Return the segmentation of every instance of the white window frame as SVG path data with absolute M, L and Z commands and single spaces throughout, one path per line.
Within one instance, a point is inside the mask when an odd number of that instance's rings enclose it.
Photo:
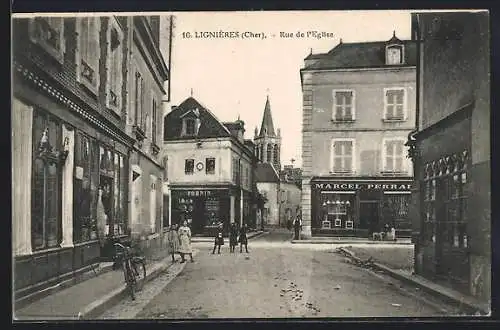
M 399 86 L 395 86 L 393 87 L 388 87 L 383 89 L 383 96 L 384 104 L 383 115 L 383 119 L 384 121 L 393 122 L 400 122 L 405 121 L 407 120 L 407 116 L 408 110 L 407 111 L 408 101 L 407 103 L 408 95 L 407 88 L 405 87 Z M 392 91 L 399 91 L 402 90 L 403 92 L 403 117 L 402 119 L 394 118 L 389 118 L 387 108 L 389 104 L 388 101 L 387 92 Z
M 333 102 L 332 107 L 332 120 L 338 122 L 350 121 L 354 121 L 356 116 L 356 94 L 354 89 L 333 89 L 332 92 L 332 98 Z M 351 119 L 346 119 L 344 118 L 345 114 L 345 110 L 343 110 L 343 119 L 339 120 L 336 119 L 336 106 L 337 108 L 336 99 L 336 93 L 338 93 L 339 92 L 351 92 L 352 94 Z
M 382 160 L 381 165 L 382 163 L 381 173 L 388 174 L 405 175 L 409 172 L 408 160 L 406 157 L 407 148 L 405 145 L 406 139 L 402 137 L 390 137 L 386 138 L 383 138 L 382 143 Z M 386 147 L 387 142 L 396 142 L 402 142 L 403 148 L 401 157 L 402 161 L 402 167 L 401 171 L 397 171 L 393 170 L 392 171 L 386 170 L 387 162 L 387 145 Z
M 405 63 L 404 52 L 404 45 L 402 44 L 389 44 L 391 45 L 387 45 L 385 50 L 386 58 L 386 65 L 400 65 Z M 390 63 L 389 60 L 389 52 L 388 52 L 390 48 L 399 48 L 400 52 L 400 62 L 398 63 Z
M 76 53 L 75 51 L 76 77 L 77 81 L 82 84 L 88 89 L 96 95 L 97 95 L 100 82 L 99 62 L 100 60 L 100 37 L 101 21 L 99 17 L 87 16 L 89 17 L 78 17 L 76 20 Z M 88 32 L 90 34 L 94 34 L 83 38 L 82 31 L 82 20 L 96 20 L 96 30 Z M 84 60 L 89 67 L 94 70 L 95 79 L 92 83 L 82 76 L 82 60 Z M 94 38 L 97 45 L 96 49 L 88 54 L 82 54 L 82 44 L 86 43 L 88 48 L 90 45 L 89 38 Z
M 60 17 L 37 17 L 29 19 L 29 37 L 32 42 L 37 44 L 61 64 L 64 62 L 65 45 L 64 30 L 64 18 Z M 42 20 L 46 20 L 51 27 L 53 23 L 50 23 L 50 20 L 60 20 L 59 35 L 60 45 L 59 49 L 54 48 L 43 39 L 37 37 L 35 32 L 36 26 L 34 21 L 39 19 Z
M 121 69 L 123 67 L 124 55 L 124 34 L 121 27 L 115 16 L 110 17 L 107 32 L 107 59 L 106 63 L 107 71 L 106 102 L 106 106 L 111 109 L 119 116 L 121 116 L 121 110 L 123 102 L 121 93 L 123 88 L 124 78 L 123 72 Z M 120 45 L 120 60 L 121 64 L 119 75 L 121 76 L 120 84 L 118 93 L 117 98 L 117 106 L 112 105 L 110 101 L 111 77 L 111 34 L 112 28 L 116 30 L 119 36 L 121 42 Z
M 331 173 L 336 174 L 340 174 L 351 175 L 356 173 L 356 167 L 357 169 L 356 162 L 357 159 L 356 154 L 356 139 L 352 138 L 335 138 L 331 140 L 330 151 L 330 165 Z M 343 172 L 335 171 L 334 164 L 335 164 L 334 160 L 335 156 L 335 150 L 334 146 L 336 142 L 351 142 L 352 144 L 352 162 L 351 167 L 352 167 L 350 172 Z

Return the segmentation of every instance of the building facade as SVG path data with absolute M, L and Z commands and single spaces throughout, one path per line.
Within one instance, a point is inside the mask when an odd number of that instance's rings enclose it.
M 280 182 L 278 173 L 272 164 L 259 162 L 256 167 L 255 174 L 255 178 L 257 190 L 264 198 L 265 202 L 261 211 L 260 220 L 264 226 L 280 226 Z
M 162 191 L 164 171 L 160 150 L 163 127 L 163 113 L 162 102 L 166 93 L 164 85 L 167 80 L 169 72 L 160 50 L 160 17 L 149 17 L 135 16 L 129 18 L 128 40 L 130 40 L 129 52 L 130 56 L 127 73 L 128 77 L 127 101 L 129 109 L 127 116 L 126 132 L 136 139 L 130 155 L 129 192 L 130 205 L 129 214 L 131 233 L 131 238 L 141 238 L 148 249 L 160 243 L 159 237 L 163 226 L 163 195 Z
M 135 149 L 136 137 L 128 133 L 129 89 L 130 81 L 127 72 L 133 25 L 131 17 L 98 16 L 88 17 L 41 17 L 17 18 L 13 20 L 13 67 L 12 142 L 13 248 L 15 279 L 14 288 L 17 300 L 86 270 L 107 253 L 106 248 L 110 240 L 128 237 L 134 228 L 129 219 L 129 187 L 130 161 Z M 149 18 L 136 18 L 145 21 L 149 28 Z M 167 79 L 164 74 L 159 79 Z
M 253 224 L 255 218 L 253 173 L 256 160 L 254 153 L 254 147 L 252 142 L 244 139 L 244 122 L 240 120 L 230 123 L 221 123 L 212 112 L 191 96 L 165 116 L 164 145 L 167 162 L 171 202 L 170 207 L 171 223 L 179 223 L 186 219 L 191 227 L 193 234 L 209 234 L 221 221 L 226 231 L 232 222 Z
M 416 13 L 412 15 L 412 36 L 418 43 L 417 87 L 418 91 L 417 129 L 408 142 L 412 147 L 415 175 L 412 206 L 412 216 L 415 242 L 415 271 L 419 274 L 487 301 L 491 301 L 491 199 L 490 152 L 489 19 L 487 12 L 465 12 L 461 13 Z
M 346 235 L 367 236 L 374 231 L 378 231 L 386 224 L 394 225 L 399 234 L 409 233 L 411 226 L 407 219 L 408 206 L 412 179 L 412 164 L 406 157 L 405 143 L 408 135 L 415 127 L 415 46 L 413 42 L 399 39 L 394 35 L 390 40 L 378 42 L 340 43 L 326 54 L 310 54 L 305 60 L 305 67 L 300 71 L 303 94 L 303 119 L 302 156 L 303 162 L 302 201 L 303 235 Z
M 302 171 L 300 168 L 296 168 L 291 165 L 284 165 L 283 169 L 280 174 L 280 188 L 281 194 L 280 217 L 282 219 L 282 223 L 286 224 L 290 221 L 294 221 L 297 217 L 301 217 L 301 193 L 302 175 Z

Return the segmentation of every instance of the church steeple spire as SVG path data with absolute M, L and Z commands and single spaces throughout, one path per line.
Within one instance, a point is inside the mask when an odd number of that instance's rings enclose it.
M 269 95 L 267 95 L 264 112 L 261 127 L 259 136 L 276 136 L 275 132 L 273 122 L 271 111 L 270 103 L 269 99 Z

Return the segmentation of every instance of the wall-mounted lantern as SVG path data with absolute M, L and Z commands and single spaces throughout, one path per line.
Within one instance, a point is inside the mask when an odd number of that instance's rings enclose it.
M 54 150 L 54 147 L 50 144 L 48 134 L 48 128 L 45 128 L 39 143 L 37 158 L 41 159 L 45 162 L 63 165 L 68 157 L 69 151 L 69 138 L 67 137 L 64 138 L 63 143 L 60 150 Z

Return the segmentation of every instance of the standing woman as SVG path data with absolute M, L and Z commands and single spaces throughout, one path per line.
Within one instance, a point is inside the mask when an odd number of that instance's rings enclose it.
M 171 255 L 172 259 L 172 263 L 175 263 L 175 254 L 178 253 L 179 247 L 179 237 L 177 231 L 178 224 L 173 224 L 170 228 L 169 232 L 168 233 L 168 240 L 169 252 Z
M 294 223 L 294 229 L 295 233 L 294 238 L 295 240 L 299 240 L 300 238 L 300 232 L 302 228 L 302 223 L 299 215 L 297 215 L 297 216 Z
M 195 262 L 194 261 L 192 254 L 191 241 L 191 231 L 189 227 L 187 225 L 187 220 L 184 220 L 182 225 L 178 230 L 179 242 L 180 244 L 178 249 L 181 256 L 181 263 L 185 262 L 185 256 L 187 253 L 190 257 L 191 262 Z
M 235 252 L 235 248 L 238 244 L 238 229 L 235 222 L 234 221 L 231 225 L 230 232 L 230 252 L 233 253 Z
M 240 244 L 240 253 L 242 253 L 242 248 L 244 244 L 246 252 L 247 253 L 249 253 L 248 248 L 247 230 L 247 226 L 245 222 L 241 227 L 240 232 L 239 240 Z
M 214 240 L 214 246 L 212 254 L 214 254 L 217 247 L 218 249 L 218 254 L 220 254 L 220 249 L 223 244 L 224 246 L 223 229 L 223 224 L 221 223 L 219 223 Z

